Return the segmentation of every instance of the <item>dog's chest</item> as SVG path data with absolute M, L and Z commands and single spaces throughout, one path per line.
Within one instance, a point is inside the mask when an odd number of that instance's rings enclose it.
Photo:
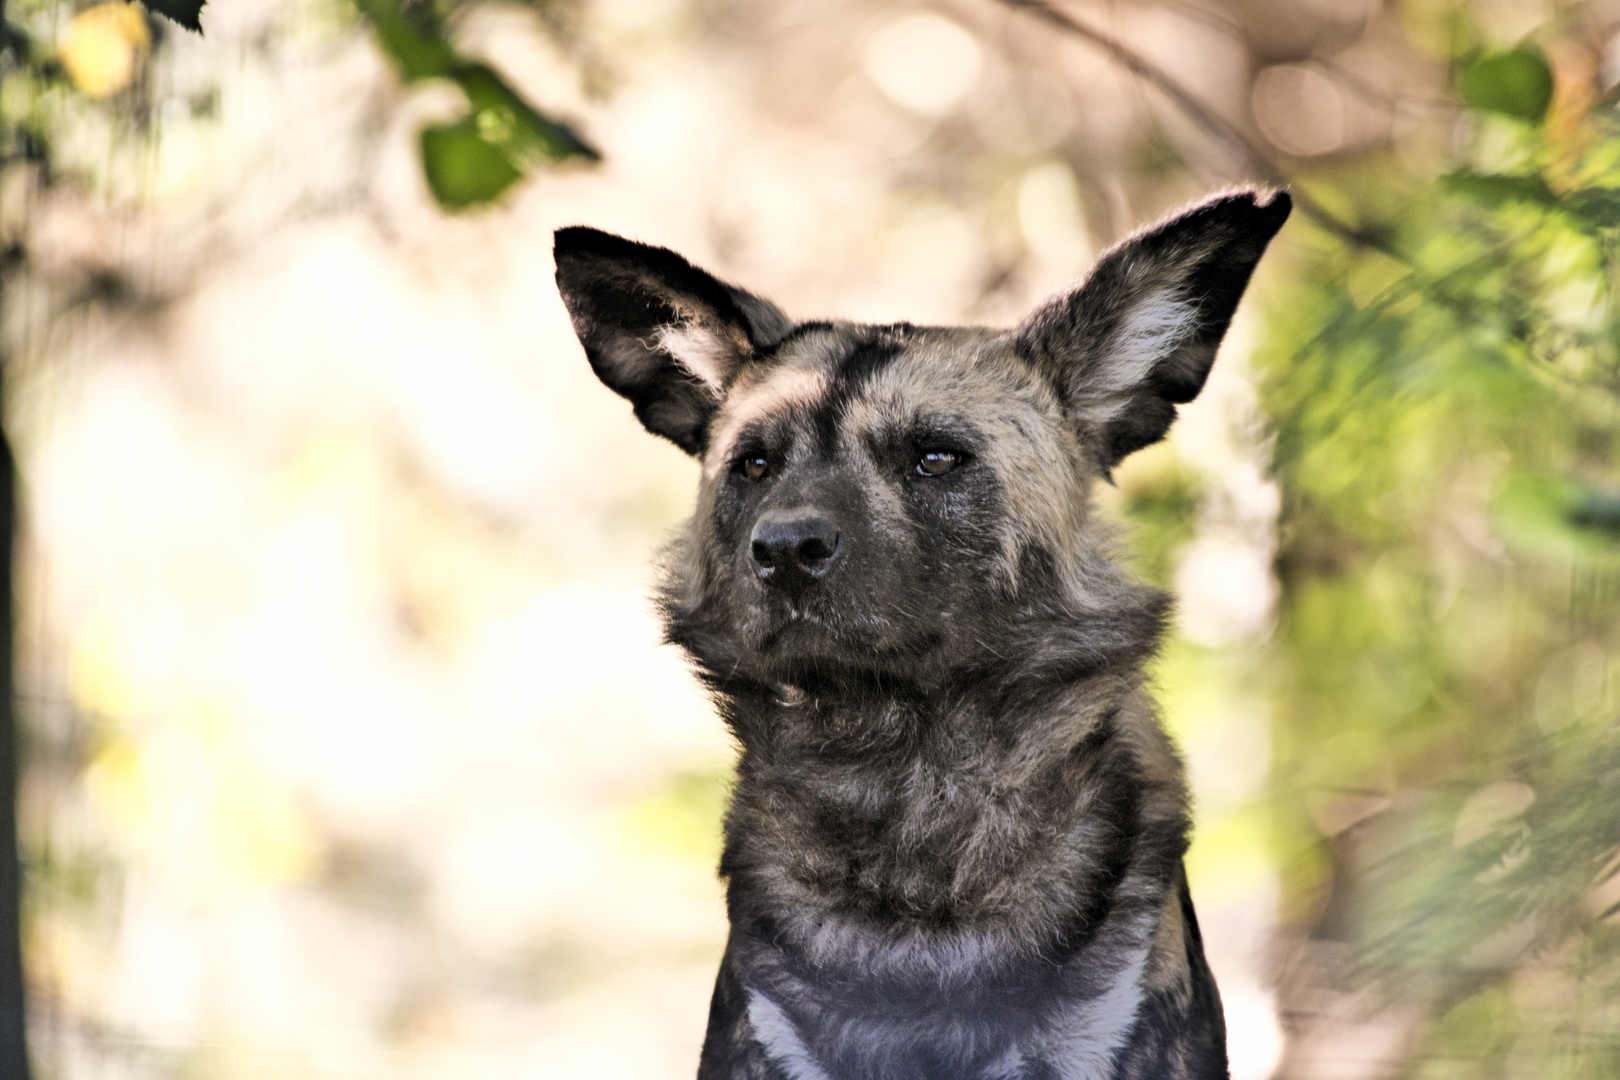
M 1141 998 L 1141 969 L 1152 936 L 1151 913 L 1114 906 L 1113 895 L 1135 862 L 1131 834 L 1100 808 L 1133 801 L 1114 789 L 1131 769 L 1072 770 L 1072 756 L 1031 753 L 1047 767 L 1014 769 L 1011 754 L 980 737 L 966 761 L 922 752 L 886 771 L 871 761 L 844 767 L 793 761 L 779 751 L 770 767 L 745 761 L 730 832 L 734 946 L 749 1026 L 779 1077 L 803 1080 L 1089 1080 L 1106 1077 L 1135 1020 Z M 1078 954 L 1065 951 L 1073 933 L 1088 941 Z M 1091 751 L 1110 758 L 1115 750 L 1102 739 Z
M 1149 947 L 1140 944 L 1115 957 L 1101 978 L 1078 970 L 1047 981 L 1046 993 L 1008 995 L 996 1006 L 983 991 L 958 998 L 924 992 L 903 1003 L 905 992 L 878 992 L 868 1001 L 852 1000 L 846 991 L 830 1002 L 802 984 L 775 980 L 774 994 L 755 987 L 748 988 L 747 1018 L 754 1037 L 782 1080 L 1068 1080 L 1102 1080 L 1113 1075 L 1114 1062 L 1131 1035 L 1143 999 L 1142 976 Z
M 1014 935 L 1037 932 L 1031 924 L 1054 897 L 1074 895 L 1089 856 L 1113 838 L 1095 811 L 1099 800 L 1113 797 L 1129 767 L 1104 781 L 1091 780 L 1085 791 L 1063 750 L 998 745 L 989 733 L 1001 720 L 961 706 L 932 713 L 901 752 L 830 762 L 781 733 L 796 717 L 772 722 L 778 733 L 768 754 L 745 750 L 727 839 L 735 858 L 726 868 L 735 885 L 778 911 L 798 912 L 815 921 L 849 913 L 893 928 L 907 923 L 937 929 L 996 922 Z M 813 745 L 820 729 L 800 722 L 798 738 Z M 844 721 L 879 729 L 882 718 Z M 818 945 L 807 939 L 801 943 L 814 953 Z M 822 941 L 839 936 L 813 932 Z

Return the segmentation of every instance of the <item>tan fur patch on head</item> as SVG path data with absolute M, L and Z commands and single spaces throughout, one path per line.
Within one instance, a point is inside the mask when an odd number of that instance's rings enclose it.
M 768 416 L 796 407 L 811 406 L 822 398 L 828 390 L 829 378 L 825 369 L 819 366 L 788 365 L 783 367 L 773 367 L 752 379 L 740 377 L 716 420 L 704 466 L 705 477 L 712 480 L 722 472 L 734 453 L 736 440 L 746 427 Z

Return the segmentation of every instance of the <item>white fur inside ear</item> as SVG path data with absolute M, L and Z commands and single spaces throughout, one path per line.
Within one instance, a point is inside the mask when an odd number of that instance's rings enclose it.
M 1144 381 L 1156 366 L 1183 344 L 1197 326 L 1198 308 L 1167 291 L 1149 295 L 1133 307 L 1117 335 L 1101 376 L 1111 389 L 1126 390 Z
M 1084 403 L 1079 407 L 1087 418 L 1099 422 L 1111 420 L 1126 407 L 1131 392 L 1188 340 L 1198 327 L 1199 309 L 1170 290 L 1150 293 L 1132 307 L 1084 387 Z
M 655 335 L 658 346 L 666 351 L 691 373 L 706 384 L 717 398 L 722 397 L 726 379 L 736 361 L 735 346 L 725 338 L 695 323 L 662 327 Z

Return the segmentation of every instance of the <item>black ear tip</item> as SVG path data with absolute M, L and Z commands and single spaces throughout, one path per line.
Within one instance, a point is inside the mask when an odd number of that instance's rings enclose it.
M 1212 223 L 1219 222 L 1241 234 L 1260 235 L 1268 240 L 1275 235 L 1291 214 L 1293 200 L 1286 190 L 1255 187 L 1246 187 L 1227 191 L 1192 207 L 1181 215 L 1165 223 L 1170 226 L 1200 222 Z
M 621 258 L 630 252 L 644 246 L 614 234 L 586 226 L 568 226 L 554 231 L 554 257 L 561 259 L 573 256 L 599 256 L 611 258 Z
M 1256 208 L 1264 213 L 1267 219 L 1274 220 L 1278 228 L 1290 215 L 1293 203 L 1291 196 L 1286 190 L 1275 190 L 1268 192 L 1257 192 Z
M 1257 187 L 1246 187 L 1215 197 L 1211 202 L 1215 204 L 1223 204 L 1268 216 L 1274 216 L 1285 219 L 1292 210 L 1292 198 L 1287 190 Z
M 591 235 L 600 231 L 586 226 L 575 225 L 561 228 L 554 230 L 554 250 L 559 252 L 576 249 L 583 243 L 587 243 Z
M 1254 188 L 1237 192 L 1218 201 L 1230 208 L 1231 220 L 1245 231 L 1262 235 L 1268 240 L 1277 233 L 1290 215 L 1293 203 L 1291 196 L 1286 190 Z
M 589 245 L 592 233 L 597 231 L 584 226 L 571 226 L 555 230 L 553 250 L 554 257 L 559 263 L 568 257 L 581 252 Z

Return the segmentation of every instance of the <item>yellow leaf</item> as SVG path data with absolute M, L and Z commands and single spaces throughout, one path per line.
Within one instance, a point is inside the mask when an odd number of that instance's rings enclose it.
M 150 38 L 144 17 L 135 5 L 119 2 L 110 2 L 86 9 L 73 18 L 59 43 L 58 50 L 59 59 L 76 86 L 90 98 L 102 98 L 122 90 L 130 84 L 150 45 Z

